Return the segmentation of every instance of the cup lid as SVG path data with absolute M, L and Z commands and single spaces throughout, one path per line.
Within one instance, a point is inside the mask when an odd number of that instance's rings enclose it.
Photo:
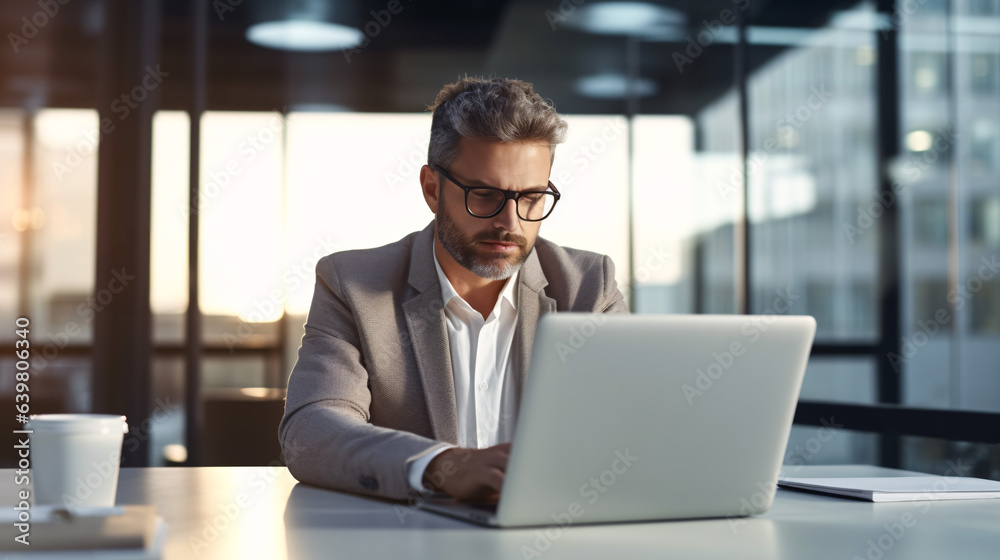
M 92 433 L 115 433 L 120 430 L 124 433 L 128 433 L 128 426 L 125 415 L 101 414 L 50 414 L 30 415 L 26 428 L 38 432 L 71 433 L 87 432 Z

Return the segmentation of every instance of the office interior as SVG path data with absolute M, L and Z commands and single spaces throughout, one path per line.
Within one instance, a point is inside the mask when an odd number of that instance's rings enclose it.
M 421 199 L 417 176 L 426 159 L 431 104 L 439 88 L 463 75 L 512 77 L 532 82 L 570 124 L 567 142 L 557 148 L 551 176 L 564 198 L 540 234 L 558 243 L 609 254 L 632 313 L 759 314 L 763 329 L 772 314 L 812 314 L 818 324 L 784 464 L 870 464 L 944 475 L 959 464 L 969 476 L 1000 480 L 1000 22 L 1000 0 L 813 1 L 781 0 L 509 0 L 485 2 L 379 0 L 16 1 L 0 6 L 0 263 L 0 347 L 0 400 L 14 404 L 18 317 L 31 320 L 31 411 L 125 413 L 132 427 L 123 447 L 123 466 L 280 465 L 277 426 L 312 294 L 316 260 L 335 251 L 384 245 L 426 225 L 433 218 Z

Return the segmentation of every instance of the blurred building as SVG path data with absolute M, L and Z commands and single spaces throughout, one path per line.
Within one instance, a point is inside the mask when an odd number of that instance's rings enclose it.
M 541 234 L 559 243 L 610 254 L 634 313 L 786 313 L 814 315 L 819 326 L 786 463 L 875 463 L 941 473 L 960 457 L 980 476 L 1000 479 L 1000 447 L 982 423 L 1000 421 L 1000 278 L 992 272 L 1000 247 L 1000 0 L 930 0 L 909 3 L 793 0 L 432 2 L 389 4 L 382 1 L 201 3 L 207 14 L 202 51 L 191 2 L 155 2 L 139 7 L 113 1 L 77 0 L 48 15 L 34 1 L 9 2 L 0 9 L 0 26 L 11 43 L 0 54 L 0 221 L 0 320 L 31 317 L 36 411 L 89 411 L 113 392 L 93 365 L 136 346 L 95 335 L 116 307 L 144 311 L 127 297 L 148 290 L 150 341 L 142 383 L 128 389 L 150 397 L 138 410 L 149 419 L 144 463 L 167 463 L 166 445 L 185 445 L 185 372 L 192 350 L 185 337 L 191 248 L 197 246 L 200 387 L 211 402 L 258 401 L 269 415 L 294 363 L 312 292 L 315 261 L 332 251 L 381 245 L 422 227 L 432 218 L 419 195 L 417 175 L 425 160 L 430 118 L 425 110 L 441 87 L 463 74 L 510 76 L 530 81 L 570 122 L 569 140 L 558 148 L 551 178 L 565 196 Z M 113 205 L 132 191 L 148 195 L 148 218 Z M 126 248 L 148 258 L 148 271 L 109 263 Z M 188 199 L 192 140 L 198 157 L 199 198 L 194 209 Z M 0 398 L 13 398 L 14 360 L 2 358 Z M 119 178 L 100 168 L 101 151 L 139 181 Z M 356 42 L 337 44 L 319 32 L 336 23 Z M 265 23 L 320 23 L 270 34 Z M 198 216 L 198 239 L 189 237 L 191 215 Z M 829 425 L 837 426 L 833 439 L 816 439 Z M 213 404 L 214 412 L 247 410 Z M 191 111 L 201 114 L 193 137 Z M 13 344 L 13 326 L 0 339 Z

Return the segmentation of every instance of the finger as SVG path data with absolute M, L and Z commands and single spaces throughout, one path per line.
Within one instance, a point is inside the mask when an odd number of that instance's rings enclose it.
M 489 467 L 498 469 L 502 472 L 506 470 L 509 454 L 491 450 L 490 453 L 483 454 L 483 465 Z
M 494 492 L 484 496 L 479 500 L 487 502 L 497 502 L 500 496 L 499 492 Z
M 491 490 L 486 487 L 481 487 L 455 498 L 461 501 L 492 502 L 498 501 L 499 497 L 499 493 Z
M 496 453 L 501 454 L 505 457 L 509 457 L 511 450 L 511 443 L 503 444 L 494 447 Z
M 494 468 L 487 468 L 483 473 L 483 481 L 492 491 L 499 492 L 502 488 L 505 474 L 502 470 Z

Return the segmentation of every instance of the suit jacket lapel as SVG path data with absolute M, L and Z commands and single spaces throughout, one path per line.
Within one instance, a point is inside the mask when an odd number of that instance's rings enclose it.
M 452 365 L 440 286 L 433 260 L 434 223 L 432 222 L 414 238 L 408 283 L 419 292 L 404 303 L 402 307 L 427 403 L 430 422 L 436 439 L 457 444 L 457 412 Z M 517 381 L 517 397 L 520 402 L 528 370 L 537 323 L 542 314 L 557 311 L 556 300 L 545 295 L 543 290 L 547 283 L 536 252 L 533 248 L 521 269 L 517 288 L 518 308 L 516 335 L 518 354 Z
M 402 306 L 409 333 L 409 337 L 420 375 L 424 394 L 427 402 L 428 412 L 435 439 L 457 444 L 457 415 L 453 373 L 440 286 L 433 261 L 432 245 L 434 222 L 428 226 L 416 236 L 411 252 L 409 282 L 419 293 L 407 301 Z
M 556 311 L 557 305 L 555 300 L 545 295 L 543 289 L 548 283 L 542 271 L 536 251 L 533 249 L 524 264 L 519 275 L 517 312 L 516 341 L 518 350 L 517 387 L 518 403 L 520 401 L 528 371 L 536 327 L 541 315 L 545 313 Z

